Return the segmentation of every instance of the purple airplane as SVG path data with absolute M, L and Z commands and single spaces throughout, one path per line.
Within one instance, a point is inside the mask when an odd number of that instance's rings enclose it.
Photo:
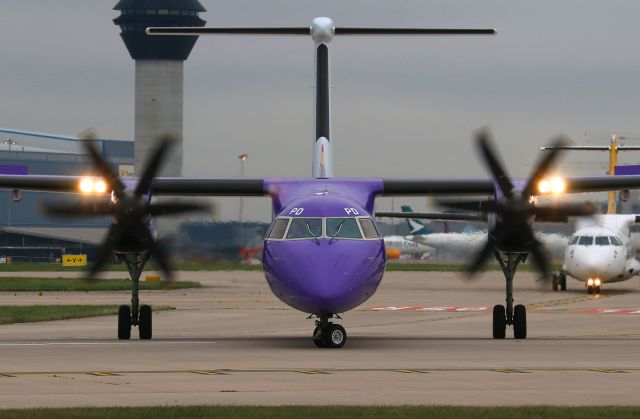
M 275 179 L 159 178 L 155 175 L 171 142 L 168 137 L 160 141 L 139 178 L 119 178 L 103 157 L 86 141 L 87 149 L 102 179 L 52 176 L 0 176 L 0 188 L 65 192 L 77 192 L 80 183 L 85 190 L 92 190 L 104 200 L 87 207 L 78 208 L 49 206 L 50 213 L 69 216 L 112 215 L 113 222 L 90 273 L 92 278 L 113 251 L 125 260 L 132 278 L 132 304 L 121 306 L 118 319 L 118 338 L 129 339 L 132 326 L 138 326 L 141 339 L 151 339 L 151 308 L 147 305 L 138 306 L 138 280 L 147 260 L 153 256 L 169 277 L 170 271 L 166 254 L 153 237 L 151 217 L 199 209 L 197 205 L 179 202 L 160 204 L 151 202 L 151 196 L 268 196 L 272 198 L 274 219 L 264 241 L 263 262 L 266 279 L 273 293 L 286 304 L 316 318 L 313 340 L 318 347 L 340 348 L 346 343 L 346 329 L 330 320 L 363 303 L 375 293 L 383 276 L 386 262 L 384 243 L 373 217 L 375 198 L 381 196 L 469 195 L 491 196 L 490 200 L 464 203 L 449 202 L 450 206 L 477 209 L 490 213 L 487 247 L 479 257 L 482 263 L 491 252 L 498 257 L 504 257 L 509 269 L 505 272 L 508 306 L 494 312 L 494 337 L 504 337 L 504 325 L 523 321 L 522 316 L 513 317 L 512 278 L 518 263 L 530 253 L 544 271 L 544 259 L 539 254 L 539 247 L 529 233 L 533 219 L 552 219 L 591 212 L 581 206 L 535 206 L 532 198 L 535 183 L 543 178 L 556 154 L 552 154 L 542 161 L 528 182 L 510 182 L 483 134 L 478 136 L 482 154 L 492 174 L 490 178 L 393 178 L 345 179 L 333 177 L 330 126 L 330 88 L 328 45 L 336 35 L 493 35 L 494 29 L 411 29 L 335 27 L 331 19 L 322 16 L 313 20 L 311 27 L 243 28 L 147 28 L 149 35 L 190 36 L 217 34 L 310 35 L 315 43 L 316 77 L 316 118 L 312 172 L 314 177 L 305 179 Z M 607 177 L 572 178 L 564 180 L 567 193 L 636 188 L 640 187 L 640 176 L 621 176 L 614 179 Z M 495 336 L 496 321 L 503 330 L 502 336 Z

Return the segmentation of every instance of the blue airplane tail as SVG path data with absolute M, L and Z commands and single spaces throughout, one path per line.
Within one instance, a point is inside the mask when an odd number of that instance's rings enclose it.
M 433 230 L 425 225 L 422 221 L 418 219 L 409 218 L 406 219 L 409 230 L 411 235 L 425 235 L 433 233 Z M 402 212 L 413 212 L 412 208 L 407 205 L 402 205 L 401 208 Z

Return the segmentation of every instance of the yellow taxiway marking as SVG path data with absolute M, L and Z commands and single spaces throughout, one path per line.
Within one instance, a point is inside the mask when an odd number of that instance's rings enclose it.
M 640 367 L 597 367 L 592 366 L 586 367 L 542 367 L 511 366 L 502 368 L 454 368 L 363 368 L 324 368 L 320 370 L 310 369 L 236 369 L 202 370 L 121 370 L 94 372 L 96 371 L 26 371 L 16 372 L 10 371 L 0 372 L 0 377 L 13 377 L 47 375 L 76 375 L 113 376 L 149 374 L 189 374 L 212 375 L 292 373 L 315 375 L 329 374 L 390 373 L 445 373 L 470 372 L 530 373 L 583 372 L 620 373 L 640 372 Z
M 589 295 L 564 299 L 546 301 L 544 302 L 527 304 L 527 309 L 535 310 L 535 309 L 553 306 L 571 304 L 600 299 L 604 298 L 618 296 L 624 293 L 618 292 L 610 292 L 605 294 Z
M 404 373 L 429 373 L 426 371 L 421 370 L 405 369 L 397 369 L 399 370 L 395 370 L 395 372 Z
M 230 374 L 223 372 L 214 370 L 208 371 L 210 370 L 198 370 L 190 372 L 201 375 L 228 375 Z
M 491 371 L 503 373 L 530 373 L 530 371 L 527 371 L 515 369 L 495 369 Z
M 607 369 L 595 368 L 593 369 L 589 369 L 589 371 L 605 373 L 628 373 L 629 371 L 622 370 L 616 369 Z
M 293 372 L 312 375 L 315 374 L 330 374 L 330 373 L 325 371 L 311 370 L 294 370 Z

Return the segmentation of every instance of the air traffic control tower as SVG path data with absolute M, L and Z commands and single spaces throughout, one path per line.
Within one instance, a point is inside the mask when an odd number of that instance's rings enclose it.
M 131 56 L 135 61 L 135 137 L 134 157 L 136 174 L 138 174 L 158 135 L 171 131 L 179 135 L 181 142 L 173 147 L 161 172 L 161 176 L 182 176 L 183 88 L 184 64 L 197 40 L 198 36 L 149 36 L 145 34 L 145 28 L 153 26 L 182 26 L 203 27 L 206 22 L 199 17 L 199 13 L 207 11 L 198 0 L 120 0 L 114 8 L 122 13 L 113 22 L 121 28 L 121 36 Z

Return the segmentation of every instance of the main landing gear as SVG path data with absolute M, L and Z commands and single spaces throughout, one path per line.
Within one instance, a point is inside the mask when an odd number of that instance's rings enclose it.
M 560 272 L 552 277 L 552 283 L 553 291 L 566 291 L 566 274 L 565 272 L 561 270 Z
M 347 334 L 345 329 L 340 325 L 329 322 L 329 319 L 335 317 L 339 319 L 341 318 L 336 314 L 330 313 L 322 313 L 317 315 L 316 326 L 313 333 L 313 341 L 317 347 L 326 348 L 339 348 L 343 347 L 347 339 Z
M 120 305 L 118 313 L 118 339 L 125 340 L 130 339 L 132 326 L 137 326 L 139 331 L 139 338 L 143 340 L 147 340 L 152 338 L 152 310 L 150 305 L 139 305 L 139 279 L 146 263 L 150 257 L 150 252 L 143 253 L 129 253 L 121 255 L 126 263 L 132 282 L 132 293 L 131 306 L 125 305 Z
M 493 339 L 504 339 L 506 335 L 506 325 L 513 326 L 514 339 L 526 339 L 527 334 L 526 313 L 526 307 L 520 304 L 513 306 L 513 279 L 517 270 L 518 265 L 526 259 L 527 253 L 503 253 L 498 251 L 494 251 L 495 257 L 498 261 L 505 277 L 506 281 L 506 307 L 502 305 L 495 305 L 493 309 Z

